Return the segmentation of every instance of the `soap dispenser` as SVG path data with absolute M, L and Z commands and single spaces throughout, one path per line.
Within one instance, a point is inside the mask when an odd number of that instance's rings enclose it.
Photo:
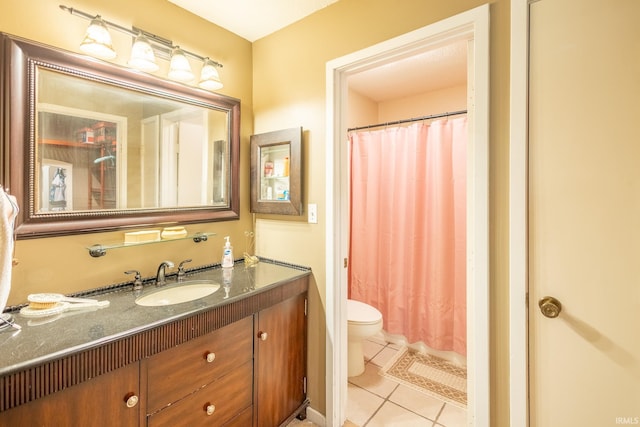
M 227 236 L 225 238 L 226 242 L 223 248 L 223 253 L 221 265 L 224 268 L 232 268 L 234 265 L 233 249 L 230 243 L 230 238 L 231 237 Z

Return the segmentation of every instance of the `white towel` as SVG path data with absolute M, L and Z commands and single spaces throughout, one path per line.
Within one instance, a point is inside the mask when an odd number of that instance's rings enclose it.
M 19 210 L 15 197 L 10 195 L 0 186 L 0 237 L 1 235 L 0 247 L 0 314 L 4 311 L 7 302 L 11 287 L 11 280 L 14 240 L 14 222 Z

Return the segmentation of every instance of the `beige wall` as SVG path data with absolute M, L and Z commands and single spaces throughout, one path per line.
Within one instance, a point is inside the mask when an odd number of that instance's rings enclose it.
M 325 159 L 325 77 L 326 62 L 478 6 L 486 2 L 467 0 L 450 1 L 426 0 L 342 0 L 278 32 L 254 42 L 254 101 L 255 131 L 259 133 L 301 125 L 304 130 L 304 203 L 318 203 L 319 224 L 304 224 L 305 219 L 280 219 L 257 217 L 258 253 L 274 256 L 286 252 L 286 260 L 312 266 L 317 287 L 311 297 L 309 358 L 310 362 L 309 387 L 311 406 L 321 412 L 325 411 L 325 297 L 327 287 L 335 285 L 325 280 Z M 509 426 L 508 399 L 509 372 L 508 327 L 508 197 L 509 22 L 510 0 L 491 1 L 490 80 L 490 166 L 490 268 L 491 324 L 490 329 L 492 426 Z
M 249 205 L 249 138 L 253 129 L 252 106 L 252 44 L 230 32 L 198 18 L 166 1 L 150 0 L 114 0 L 107 2 L 96 0 L 75 0 L 67 5 L 91 14 L 100 14 L 106 19 L 127 27 L 133 25 L 172 40 L 188 50 L 211 57 L 224 65 L 220 73 L 225 86 L 220 92 L 241 100 L 241 219 L 237 221 L 192 225 L 186 227 L 190 232 L 207 231 L 217 233 L 209 241 L 196 244 L 191 241 L 172 242 L 110 251 L 102 258 L 91 258 L 85 248 L 94 244 L 122 240 L 122 233 L 88 233 L 75 236 L 17 241 L 15 255 L 20 262 L 13 270 L 12 289 L 8 300 L 9 305 L 23 303 L 31 292 L 52 291 L 66 293 L 99 287 L 114 283 L 129 281 L 133 278 L 124 274 L 124 270 L 139 269 L 145 277 L 154 275 L 158 264 L 165 259 L 177 262 L 187 258 L 193 258 L 192 266 L 203 265 L 220 261 L 224 236 L 230 235 L 237 256 L 241 256 L 245 246 L 244 231 L 253 229 Z M 76 52 L 89 21 L 62 11 L 57 0 L 3 0 L 0 4 L 0 31 L 20 36 Z M 126 34 L 111 30 L 111 34 L 119 56 L 113 61 L 123 65 L 129 58 L 131 39 Z M 166 70 L 169 62 L 161 60 L 162 68 Z
M 379 123 L 380 121 L 378 111 L 379 108 L 378 103 L 363 95 L 350 89 L 348 93 L 347 126 L 349 128 L 369 125 Z
M 386 101 L 379 104 L 379 118 L 380 122 L 385 122 L 409 118 L 455 111 L 466 110 L 467 106 L 467 87 L 463 85 L 454 87 L 446 88 L 429 92 Z
M 456 111 L 467 110 L 467 85 L 463 85 L 422 93 L 376 102 L 367 97 L 362 95 L 355 91 L 349 89 L 348 98 L 347 127 L 349 128 L 389 122 L 405 119 Z

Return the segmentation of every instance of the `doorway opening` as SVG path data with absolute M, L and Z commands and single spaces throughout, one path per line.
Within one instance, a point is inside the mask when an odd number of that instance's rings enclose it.
M 467 169 L 467 315 L 468 425 L 489 425 L 489 378 L 488 235 L 488 140 L 489 22 L 488 5 L 484 5 L 420 29 L 329 62 L 327 66 L 327 88 L 326 207 L 327 282 L 331 284 L 326 287 L 327 349 L 327 426 L 341 426 L 346 419 L 347 385 L 347 318 L 346 314 L 349 219 L 347 134 L 348 76 L 463 40 L 468 42 L 467 106 L 469 122 L 469 139 Z

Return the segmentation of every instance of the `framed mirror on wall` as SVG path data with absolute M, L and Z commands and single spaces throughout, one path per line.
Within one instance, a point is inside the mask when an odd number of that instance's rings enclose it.
M 302 215 L 301 192 L 301 153 L 302 127 L 295 127 L 251 136 L 251 212 L 290 215 Z
M 239 218 L 239 200 L 240 100 L 207 91 L 6 34 L 0 33 L 2 100 L 0 105 L 2 134 L 2 185 L 18 198 L 21 210 L 16 226 L 17 238 L 49 236 L 162 224 L 207 222 Z

